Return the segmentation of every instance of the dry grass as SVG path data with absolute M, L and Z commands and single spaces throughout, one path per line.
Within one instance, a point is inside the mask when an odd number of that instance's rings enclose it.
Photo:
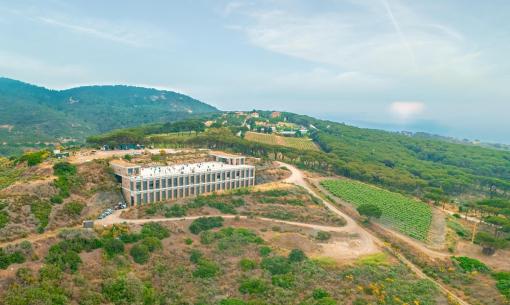
M 280 136 L 273 134 L 266 134 L 251 132 L 247 132 L 244 139 L 251 141 L 267 144 L 284 146 L 294 148 L 301 150 L 319 150 L 318 148 L 312 140 L 308 138 L 302 138 L 286 137 Z

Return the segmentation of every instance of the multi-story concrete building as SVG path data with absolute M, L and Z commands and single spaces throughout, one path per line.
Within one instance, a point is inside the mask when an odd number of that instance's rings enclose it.
M 216 161 L 176 165 L 145 167 L 121 160 L 114 160 L 110 162 L 116 176 L 122 186 L 122 192 L 127 203 L 132 206 L 180 198 L 250 186 L 255 185 L 255 166 L 245 164 L 245 157 L 241 156 L 215 153 L 211 155 Z

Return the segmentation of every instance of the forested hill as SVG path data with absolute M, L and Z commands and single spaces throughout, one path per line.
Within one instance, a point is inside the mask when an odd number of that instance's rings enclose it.
M 256 120 L 271 122 L 286 119 L 287 123 L 291 122 L 309 129 L 311 138 L 322 150 L 308 150 L 256 142 L 234 135 L 247 128 L 242 126 L 243 120 L 234 113 L 215 114 L 216 119 L 207 118 L 221 123 L 211 125 L 224 128 L 211 128 L 194 136 L 187 133 L 175 136 L 167 133 L 181 131 L 198 130 L 196 120 L 171 124 L 159 124 L 115 131 L 89 138 L 90 143 L 98 145 L 103 144 L 116 145 L 122 143 L 142 143 L 155 145 L 184 147 L 189 146 L 231 150 L 261 157 L 278 158 L 309 169 L 329 172 L 378 185 L 389 189 L 414 195 L 434 201 L 466 195 L 475 195 L 483 198 L 491 196 L 510 197 L 510 152 L 468 144 L 459 144 L 435 138 L 427 138 L 417 135 L 354 127 L 340 123 L 316 119 L 308 116 L 287 113 L 283 113 L 279 119 L 271 118 L 271 111 L 258 111 L 261 117 Z
M 195 114 L 218 111 L 216 108 L 185 95 L 169 91 L 129 86 L 92 86 L 80 87 L 64 90 L 51 90 L 26 83 L 6 78 L 0 78 L 0 154 L 8 154 L 17 152 L 26 147 L 37 146 L 37 142 L 53 142 L 57 140 L 72 139 L 83 141 L 87 136 L 115 129 L 155 122 L 167 122 L 189 117 Z
M 338 161 L 335 166 L 338 173 L 350 177 L 408 192 L 423 193 L 435 196 L 469 193 L 473 192 L 489 194 L 491 189 L 499 194 L 503 192 L 506 196 L 510 191 L 510 152 L 476 145 L 455 143 L 439 138 L 425 137 L 421 134 L 402 133 L 360 128 L 339 123 L 315 119 L 307 116 L 292 114 L 287 114 L 289 120 L 304 125 L 311 125 L 315 127 L 312 137 L 322 150 L 329 154 L 337 157 Z

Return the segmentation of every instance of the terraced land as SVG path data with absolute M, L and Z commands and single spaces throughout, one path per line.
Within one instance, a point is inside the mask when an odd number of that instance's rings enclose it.
M 321 184 L 334 195 L 356 206 L 363 204 L 373 204 L 379 206 L 382 210 L 381 222 L 390 226 L 407 235 L 419 240 L 426 240 L 432 219 L 432 212 L 430 207 L 424 203 L 401 194 L 388 191 L 360 182 L 344 179 L 331 179 L 322 181 Z
M 267 134 L 251 132 L 247 132 L 244 139 L 251 141 L 272 145 L 277 145 L 289 147 L 302 150 L 318 150 L 318 148 L 312 140 L 308 138 L 302 137 L 304 138 L 285 137 L 272 134 Z

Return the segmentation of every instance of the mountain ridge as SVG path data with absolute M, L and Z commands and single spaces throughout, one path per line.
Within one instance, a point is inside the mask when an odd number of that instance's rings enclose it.
M 136 126 L 142 124 L 158 122 L 170 122 L 197 114 L 213 112 L 218 112 L 217 108 L 186 95 L 168 90 L 125 85 L 89 85 L 59 90 L 51 89 L 0 76 L 0 154 L 9 154 L 16 153 L 26 148 L 43 146 L 48 143 L 75 142 L 81 142 L 90 135 L 123 127 Z

